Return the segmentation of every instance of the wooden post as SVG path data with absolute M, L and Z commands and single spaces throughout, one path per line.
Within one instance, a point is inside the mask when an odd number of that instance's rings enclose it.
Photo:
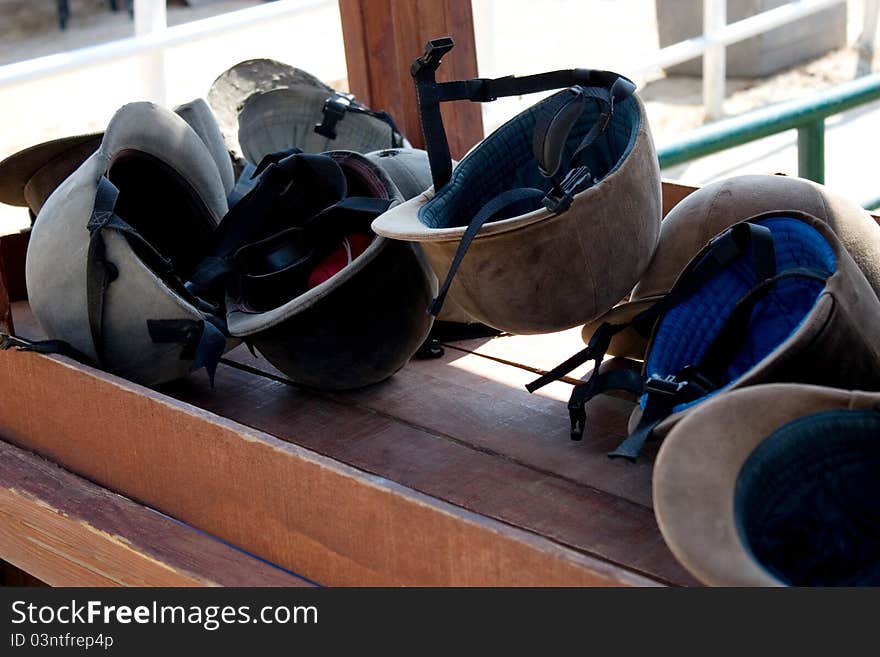
M 14 330 L 11 303 L 17 301 L 27 299 L 27 294 L 25 280 L 25 260 L 30 230 L 6 235 L 0 236 L 0 332 L 14 334 Z
M 438 72 L 438 80 L 467 79 L 476 77 L 477 71 L 471 0 L 339 0 L 350 91 L 374 109 L 389 111 L 415 147 L 424 147 L 413 81 L 409 71 L 412 61 L 423 53 L 426 42 L 435 37 L 452 36 L 455 40 L 455 48 L 447 57 Z M 466 101 L 445 104 L 442 110 L 452 156 L 459 158 L 484 136 L 480 104 Z
M 9 294 L 5 274 L 3 270 L 2 255 L 0 253 L 0 332 L 8 334 L 14 334 L 14 328 Z

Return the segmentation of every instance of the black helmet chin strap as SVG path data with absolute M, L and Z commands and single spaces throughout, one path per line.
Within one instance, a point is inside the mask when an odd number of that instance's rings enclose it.
M 182 347 L 180 356 L 181 360 L 192 360 L 191 371 L 205 367 L 213 386 L 214 374 L 224 349 L 228 333 L 223 318 L 218 315 L 218 309 L 202 299 L 189 293 L 175 271 L 173 263 L 162 255 L 136 230 L 116 214 L 115 209 L 119 190 L 103 175 L 98 181 L 93 212 L 86 226 L 90 234 L 86 271 L 87 313 L 91 338 L 97 362 L 65 341 L 59 340 L 35 341 L 0 333 L 0 350 L 13 349 L 63 355 L 90 366 L 104 367 L 104 308 L 107 291 L 120 274 L 117 266 L 107 259 L 104 232 L 112 231 L 123 236 L 138 247 L 138 255 L 156 275 L 202 313 L 202 319 L 147 319 L 147 331 L 154 343 L 177 343 Z
M 372 117 L 387 124 L 391 133 L 390 148 L 403 147 L 403 137 L 392 116 L 384 111 L 376 111 L 369 108 L 358 101 L 353 94 L 334 91 L 331 96 L 326 99 L 322 111 L 322 122 L 315 125 L 314 132 L 329 139 L 337 138 L 336 125 L 345 117 L 346 113 L 360 114 Z
M 634 461 L 658 424 L 672 413 L 676 406 L 702 398 L 723 386 L 723 372 L 730 356 L 748 333 L 748 323 L 755 305 L 772 291 L 779 280 L 795 277 L 825 281 L 831 273 L 813 268 L 795 267 L 777 272 L 773 235 L 767 227 L 754 223 L 744 222 L 733 226 L 711 240 L 699 259 L 684 271 L 672 291 L 625 324 L 603 323 L 593 335 L 587 347 L 525 387 L 531 393 L 592 359 L 595 365 L 587 380 L 574 387 L 568 404 L 572 440 L 581 440 L 586 421 L 585 404 L 596 395 L 613 389 L 626 390 L 640 396 L 646 394 L 646 405 L 636 429 L 608 456 Z M 698 364 L 686 366 L 673 375 L 663 377 L 627 370 L 600 372 L 600 366 L 614 335 L 634 324 L 643 323 L 653 325 L 669 311 L 683 302 L 745 252 L 751 246 L 752 264 L 758 283 L 741 297 Z
M 533 152 L 543 174 L 550 179 L 559 172 L 567 137 L 583 111 L 586 100 L 591 99 L 603 106 L 600 117 L 573 154 L 572 159 L 596 140 L 606 130 L 612 116 L 615 104 L 624 100 L 635 92 L 635 83 L 614 72 L 586 69 L 568 69 L 520 77 L 510 76 L 495 79 L 481 78 L 460 81 L 436 82 L 436 73 L 445 55 L 453 49 L 455 43 L 450 36 L 429 41 L 424 54 L 412 63 L 411 72 L 415 82 L 421 124 L 429 157 L 435 190 L 439 191 L 451 178 L 452 162 L 440 109 L 441 102 L 464 100 L 476 102 L 491 102 L 501 97 L 518 96 L 545 91 L 570 87 L 570 95 L 564 95 L 544 108 L 544 113 L 536 122 Z
M 532 150 L 542 175 L 551 181 L 549 193 L 535 188 L 511 188 L 488 201 L 470 220 L 439 293 L 429 308 L 430 314 L 438 315 L 456 273 L 471 243 L 485 223 L 501 216 L 531 211 L 540 201 L 551 213 L 561 213 L 568 210 L 574 195 L 596 182 L 587 166 L 570 167 L 576 158 L 605 133 L 611 120 L 615 105 L 635 93 L 635 84 L 614 72 L 584 69 L 569 69 L 521 77 L 510 76 L 494 79 L 482 78 L 460 81 L 436 82 L 436 72 L 444 55 L 453 49 L 454 43 L 451 36 L 428 41 L 425 53 L 411 64 L 411 73 L 414 78 L 422 128 L 430 164 L 435 191 L 439 191 L 451 178 L 452 162 L 440 107 L 441 102 L 460 100 L 488 103 L 500 97 L 515 96 L 568 87 L 568 93 L 557 95 L 542 105 L 535 124 Z M 589 99 L 601 106 L 599 118 L 563 165 L 565 150 L 569 136 L 583 112 Z

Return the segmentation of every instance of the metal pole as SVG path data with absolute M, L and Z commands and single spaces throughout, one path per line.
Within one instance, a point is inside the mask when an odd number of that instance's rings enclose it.
M 727 0 L 703 0 L 703 31 L 706 42 L 706 48 L 703 58 L 703 99 L 706 118 L 710 120 L 718 119 L 723 116 L 723 103 L 725 95 L 726 69 L 726 58 L 725 47 L 719 40 L 719 35 L 726 25 L 727 21 Z
M 825 132 L 824 118 L 799 127 L 797 131 L 798 161 L 798 176 L 824 184 L 825 142 L 824 138 Z
M 880 72 L 829 88 L 820 93 L 805 98 L 782 102 L 697 128 L 688 132 L 685 137 L 675 142 L 658 146 L 658 154 L 662 168 L 669 167 L 787 130 L 795 129 L 862 105 L 880 100 Z
M 146 98 L 160 104 L 165 104 L 166 95 L 165 52 L 163 48 L 142 56 L 140 64 L 145 87 Z M 154 33 L 159 33 L 167 28 L 167 21 L 166 0 L 134 0 L 134 26 L 135 36 L 141 36 Z

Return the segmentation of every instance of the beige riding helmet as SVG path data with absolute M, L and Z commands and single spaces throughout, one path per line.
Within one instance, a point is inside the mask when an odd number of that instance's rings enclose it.
M 772 175 L 743 175 L 709 184 L 690 194 L 671 210 L 661 224 L 659 243 L 651 263 L 631 293 L 630 300 L 617 306 L 584 326 L 583 339 L 587 344 L 597 329 L 605 322 L 620 324 L 628 322 L 669 292 L 678 276 L 690 260 L 714 236 L 730 226 L 754 215 L 773 210 L 792 210 L 805 212 L 822 220 L 830 226 L 867 277 L 874 291 L 880 294 L 880 259 L 876 256 L 880 242 L 880 227 L 869 214 L 855 203 L 824 186 L 801 178 Z M 652 326 L 633 326 L 613 336 L 608 354 L 640 359 L 644 357 Z
M 332 89 L 314 76 L 302 70 L 271 59 L 261 58 L 243 61 L 221 73 L 212 84 L 207 96 L 207 101 L 215 113 L 221 132 L 224 136 L 229 151 L 238 157 L 242 156 L 238 141 L 238 116 L 246 100 L 254 94 L 291 86 L 303 86 L 319 88 L 328 93 L 333 93 Z
M 737 389 L 768 383 L 807 383 L 853 389 L 880 390 L 880 302 L 864 275 L 833 231 L 821 220 L 797 211 L 770 211 L 726 229 L 710 240 L 682 271 L 669 293 L 641 313 L 636 321 L 647 320 L 654 326 L 640 371 L 631 368 L 602 372 L 596 367 L 586 381 L 574 387 L 568 406 L 574 438 L 579 439 L 585 422 L 584 403 L 607 390 L 623 389 L 638 395 L 639 401 L 630 419 L 630 434 L 610 456 L 635 460 L 648 440 L 661 439 L 680 421 L 712 397 Z M 628 325 L 606 323 L 599 329 L 588 347 L 527 387 L 533 391 L 590 359 L 601 363 L 609 338 Z
M 35 145 L 22 150 L 4 159 L 0 164 L 0 202 L 14 206 L 29 207 L 33 217 L 39 212 L 46 200 L 60 183 L 78 168 L 100 145 L 104 133 L 92 133 L 61 138 Z
M 233 167 L 229 153 L 226 148 L 216 117 L 204 99 L 199 98 L 174 108 L 174 112 L 186 121 L 207 146 L 208 150 L 218 169 L 227 197 L 232 190 L 235 182 Z
M 213 309 L 188 293 L 182 282 L 201 257 L 201 252 L 226 210 L 226 196 L 222 178 L 208 148 L 191 127 L 175 113 L 150 103 L 141 102 L 124 105 L 111 119 L 98 150 L 54 191 L 39 213 L 32 231 L 26 260 L 26 279 L 31 308 L 49 338 L 64 341 L 102 367 L 139 383 L 153 385 L 181 377 L 195 367 L 215 365 L 227 343 L 224 330 Z
M 661 190 L 659 168 L 644 108 L 627 79 L 612 72 L 577 69 L 529 76 L 438 83 L 433 78 L 441 58 L 452 48 L 451 39 L 434 40 L 413 68 L 434 183 L 431 189 L 377 218 L 373 229 L 382 236 L 420 244 L 443 285 L 431 311 L 439 312 L 447 295 L 473 319 L 500 330 L 526 334 L 561 330 L 588 321 L 609 309 L 632 288 L 648 264 L 656 246 L 661 218 Z M 467 99 L 481 101 L 562 87 L 566 88 L 528 108 L 478 143 L 453 170 L 439 109 L 441 101 Z
M 34 218 L 51 193 L 91 155 L 99 148 L 104 132 L 99 132 L 60 138 L 29 147 L 4 159 L 0 164 L 0 202 L 16 206 L 28 207 Z M 173 110 L 191 126 L 207 146 L 217 166 L 227 195 L 232 189 L 234 184 L 232 164 L 213 114 L 203 99 L 197 99 L 179 106 Z
M 309 73 L 271 59 L 256 59 L 241 62 L 220 75 L 209 90 L 208 99 L 218 116 L 219 123 L 231 151 L 257 165 L 266 155 L 296 147 L 312 154 L 336 149 L 351 150 L 362 153 L 406 145 L 392 118 L 386 113 L 373 111 L 357 101 L 351 94 L 336 91 Z
M 658 525 L 673 554 L 701 583 L 724 586 L 845 586 L 880 585 L 880 394 L 794 384 L 759 385 L 718 396 L 688 415 L 668 434 L 657 457 L 653 478 L 653 499 Z

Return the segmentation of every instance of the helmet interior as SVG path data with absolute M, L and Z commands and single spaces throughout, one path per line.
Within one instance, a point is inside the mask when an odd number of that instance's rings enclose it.
M 505 191 L 518 188 L 532 188 L 549 192 L 552 183 L 540 172 L 538 163 L 533 156 L 532 145 L 537 117 L 549 98 L 527 109 L 496 130 L 465 156 L 453 171 L 451 181 L 419 210 L 419 220 L 429 228 L 446 228 L 467 225 L 472 217 L 489 201 Z M 615 106 L 611 120 L 605 132 L 568 166 L 587 166 L 595 182 L 599 182 L 620 167 L 635 145 L 641 126 L 641 114 L 637 99 L 630 97 Z M 588 102 L 567 138 L 564 162 L 568 159 L 600 117 L 600 108 L 595 102 Z M 530 212 L 543 207 L 539 199 L 533 199 L 524 208 L 521 204 L 512 207 L 502 215 L 494 217 L 495 221 Z
M 144 238 L 155 250 L 172 263 L 176 275 L 186 281 L 203 257 L 218 220 L 209 209 L 198 193 L 188 181 L 170 166 L 155 156 L 138 150 L 124 150 L 117 154 L 110 165 L 107 176 L 119 191 L 115 212 Z M 139 256 L 149 262 L 142 246 L 135 240 L 128 240 L 131 246 Z
M 757 562 L 776 578 L 788 584 L 802 586 L 829 586 L 880 585 L 880 418 L 876 410 L 837 410 L 808 415 L 781 427 L 759 444 L 743 465 L 737 478 L 734 494 L 734 513 L 741 540 Z
M 719 273 L 702 284 L 699 289 L 669 311 L 658 322 L 645 365 L 645 375 L 663 378 L 676 375 L 687 366 L 697 366 L 702 362 L 739 303 L 760 283 L 754 268 L 750 248 Z M 757 301 L 750 312 L 746 329 L 739 334 L 733 348 L 724 353 L 723 371 L 714 373 L 721 378 L 713 382 L 718 386 L 712 394 L 716 394 L 750 370 L 781 344 L 799 327 L 815 305 L 825 286 L 824 281 L 803 275 L 777 280 L 768 293 Z M 831 246 L 815 228 L 795 218 L 779 216 L 757 222 L 771 230 L 777 272 L 806 269 L 821 271 L 826 278 L 835 271 L 835 258 Z M 677 412 L 704 400 L 707 396 L 676 406 L 672 411 Z M 644 395 L 641 401 L 643 409 L 647 401 Z

